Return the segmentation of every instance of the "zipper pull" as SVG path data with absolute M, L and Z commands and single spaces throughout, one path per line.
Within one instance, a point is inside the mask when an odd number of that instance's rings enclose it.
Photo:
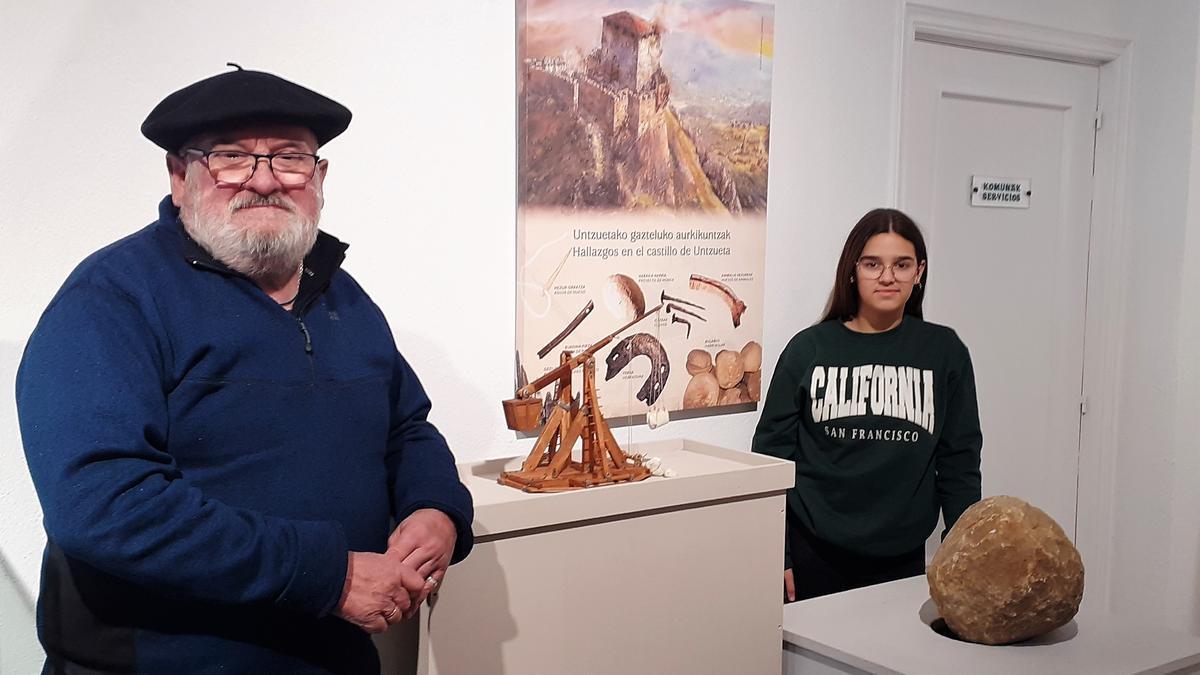
M 302 320 L 297 316 L 297 321 L 305 339 L 305 353 L 311 355 L 313 351 L 310 333 Z

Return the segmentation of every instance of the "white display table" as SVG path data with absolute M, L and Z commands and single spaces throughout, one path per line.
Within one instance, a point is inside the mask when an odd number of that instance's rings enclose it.
M 775 675 L 780 672 L 781 567 L 786 490 L 794 483 L 792 463 L 689 441 L 642 443 L 624 450 L 659 457 L 677 476 L 561 493 L 529 494 L 495 483 L 500 471 L 519 467 L 522 458 L 460 465 L 460 475 L 475 498 L 475 549 L 465 561 L 453 567 L 433 607 L 423 611 L 417 672 L 483 675 L 489 673 L 731 673 Z
M 1087 602 L 1072 622 L 1039 638 L 1010 646 L 987 646 L 963 642 L 935 633 L 929 625 L 937 616 L 924 575 L 784 606 L 784 671 L 786 675 L 844 673 L 905 673 L 971 675 L 1065 673 L 1111 674 L 1200 672 L 1200 637 L 1163 630 L 1114 615 L 1089 611 Z

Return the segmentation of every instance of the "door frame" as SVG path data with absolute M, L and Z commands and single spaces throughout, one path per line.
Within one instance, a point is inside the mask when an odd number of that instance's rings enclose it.
M 1125 209 L 1126 166 L 1131 82 L 1130 41 L 943 9 L 906 2 L 898 47 L 893 123 L 895 142 L 892 154 L 892 198 L 901 208 L 905 185 L 900 171 L 903 148 L 902 110 L 912 45 L 922 41 L 1094 66 L 1099 70 L 1098 108 L 1101 116 L 1095 142 L 1084 333 L 1084 353 L 1080 426 L 1075 541 L 1088 572 L 1087 603 L 1108 609 L 1110 601 L 1113 513 L 1116 506 L 1115 477 L 1121 357 L 1126 323 L 1124 280 L 1130 271 L 1123 251 L 1130 235 Z

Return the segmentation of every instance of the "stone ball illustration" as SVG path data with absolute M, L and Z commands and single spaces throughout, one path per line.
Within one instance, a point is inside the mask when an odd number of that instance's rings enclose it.
M 761 371 L 746 372 L 742 382 L 739 386 L 745 386 L 747 389 L 747 398 L 751 401 L 759 401 L 761 397 Z
M 710 407 L 716 405 L 722 392 L 716 377 L 712 372 L 702 372 L 692 377 L 685 389 L 683 396 L 683 409 L 689 409 Z
M 721 389 L 727 389 L 737 386 L 743 379 L 745 372 L 741 355 L 738 351 L 726 350 L 720 350 L 715 359 L 715 373 Z
M 997 496 L 981 500 L 966 510 L 947 535 L 926 572 L 930 595 L 950 630 L 963 639 L 989 645 L 1009 644 L 1041 635 L 1068 623 L 1078 611 L 1084 590 L 1084 568 L 1078 551 L 1058 524 L 1043 511 L 1015 497 Z
M 686 369 L 689 374 L 694 375 L 711 371 L 713 366 L 713 362 L 711 354 L 705 350 L 701 349 L 694 349 L 689 352 L 686 361 Z
M 740 352 L 745 372 L 757 372 L 761 370 L 762 360 L 762 346 L 758 343 L 754 341 L 750 341 L 744 346 Z
M 722 390 L 718 400 L 718 405 L 724 406 L 729 405 L 734 405 L 749 402 L 749 399 L 741 385 L 731 388 Z

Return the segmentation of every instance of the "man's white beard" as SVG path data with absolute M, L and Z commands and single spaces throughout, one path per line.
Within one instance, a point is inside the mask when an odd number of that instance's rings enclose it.
M 233 199 L 222 213 L 202 213 L 199 209 L 188 208 L 181 215 L 188 234 L 211 255 L 231 269 L 256 280 L 285 280 L 295 273 L 316 241 L 319 217 L 308 219 L 301 217 L 290 203 L 277 196 L 250 195 Z M 236 225 L 232 220 L 234 213 L 241 208 L 267 204 L 283 207 L 289 211 L 288 226 L 279 232 L 264 232 Z

